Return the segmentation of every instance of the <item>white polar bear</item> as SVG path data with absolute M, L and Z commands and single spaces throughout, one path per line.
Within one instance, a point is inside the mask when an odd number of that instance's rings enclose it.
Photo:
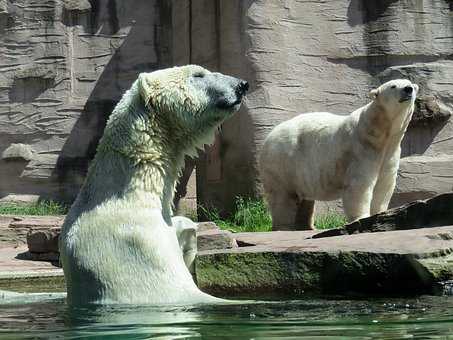
M 173 218 L 176 228 L 172 224 L 172 200 L 176 181 L 186 155 L 196 155 L 196 149 L 214 140 L 214 134 L 221 123 L 239 109 L 243 97 L 248 88 L 247 82 L 217 73 L 212 73 L 199 66 L 190 65 L 141 74 L 118 104 L 109 119 L 84 184 L 63 225 L 60 243 L 61 258 L 67 284 L 68 302 L 77 305 L 88 303 L 126 303 L 179 304 L 209 302 L 219 300 L 200 291 L 195 284 L 185 264 L 191 266 L 194 256 L 194 226 L 191 221 L 180 217 Z M 179 237 L 182 250 L 177 242 Z
M 407 80 L 400 79 L 390 81 L 371 91 L 372 102 L 347 115 L 337 115 L 325 112 L 301 114 L 276 126 L 266 139 L 260 157 L 259 166 L 265 194 L 272 217 L 274 230 L 313 229 L 313 224 L 314 200 L 328 201 L 342 198 L 346 218 L 351 221 L 387 210 L 394 189 L 400 157 L 400 144 L 413 113 L 418 86 Z

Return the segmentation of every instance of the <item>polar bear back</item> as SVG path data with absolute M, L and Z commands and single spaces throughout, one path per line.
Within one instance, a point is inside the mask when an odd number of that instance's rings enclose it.
M 338 115 L 326 112 L 313 112 L 299 115 L 278 125 L 268 136 L 264 143 L 260 161 L 261 174 L 264 184 L 271 187 L 278 186 L 305 198 L 315 200 L 332 200 L 338 198 L 343 184 L 341 179 L 344 175 L 345 166 L 348 162 L 347 158 L 350 154 L 349 150 L 353 147 L 350 142 L 350 136 L 353 131 L 352 127 L 356 121 L 354 114 L 348 115 Z
M 196 287 L 182 259 L 183 255 L 178 245 L 177 237 L 172 227 L 168 226 L 164 220 L 160 209 L 147 206 L 146 202 L 152 201 L 152 197 L 144 193 L 140 196 L 113 199 L 81 215 L 74 224 L 71 232 L 64 236 L 69 247 L 65 248 L 66 253 L 64 257 L 66 267 L 74 270 L 68 271 L 69 276 L 96 277 L 96 273 L 103 273 L 98 279 L 80 280 L 85 295 L 77 294 L 78 287 L 68 287 L 71 303 L 84 304 L 86 296 L 95 298 L 100 290 L 105 290 L 102 300 L 97 300 L 98 303 L 110 303 L 114 302 L 129 303 L 191 303 L 207 296 L 197 293 Z M 97 249 L 97 256 L 90 256 Z M 104 244 L 100 247 L 99 240 L 103 240 Z M 76 270 L 81 262 L 85 265 Z M 73 262 L 74 257 L 79 262 Z M 123 262 L 118 264 L 118 258 Z

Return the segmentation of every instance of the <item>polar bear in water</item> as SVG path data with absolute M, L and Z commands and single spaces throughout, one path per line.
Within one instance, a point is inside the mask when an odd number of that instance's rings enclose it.
M 90 166 L 85 182 L 63 225 L 60 243 L 61 258 L 67 284 L 68 302 L 72 304 L 106 303 L 190 304 L 219 300 L 200 291 L 195 284 L 184 262 L 185 255 L 179 247 L 176 230 L 172 225 L 172 200 L 176 181 L 186 155 L 196 155 L 196 149 L 212 142 L 218 126 L 239 109 L 243 97 L 248 88 L 248 82 L 218 73 L 213 73 L 194 64 L 141 74 L 117 105 L 108 121 L 96 155 Z M 177 219 L 180 236 L 184 228 L 184 219 Z
M 325 112 L 301 114 L 276 126 L 266 139 L 260 157 L 259 167 L 266 198 L 271 212 L 274 230 L 313 229 L 313 217 L 315 200 L 326 201 L 342 198 L 346 218 L 351 221 L 384 211 L 388 208 L 395 185 L 400 156 L 400 144 L 413 113 L 418 86 L 407 80 L 400 79 L 390 81 L 371 91 L 372 102 L 347 115 L 337 115 Z

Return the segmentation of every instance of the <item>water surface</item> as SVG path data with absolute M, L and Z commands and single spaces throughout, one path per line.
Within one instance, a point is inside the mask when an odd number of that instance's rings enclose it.
M 414 299 L 382 299 L 366 300 L 316 299 L 291 301 L 249 303 L 226 305 L 179 307 L 123 306 L 101 306 L 86 308 L 69 308 L 63 300 L 20 305 L 12 304 L 0 306 L 0 339 L 78 339 L 85 338 L 108 339 L 211 339 L 383 339 L 439 339 L 453 338 L 453 298 L 427 296 Z

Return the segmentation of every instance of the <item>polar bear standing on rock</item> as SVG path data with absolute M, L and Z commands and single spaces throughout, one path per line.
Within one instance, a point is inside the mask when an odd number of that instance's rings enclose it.
M 194 230 L 194 225 L 185 218 L 173 218 L 178 228 L 172 227 L 172 200 L 176 181 L 186 155 L 196 155 L 196 149 L 213 141 L 217 126 L 239 109 L 243 97 L 248 88 L 247 82 L 217 73 L 212 73 L 199 66 L 189 65 L 140 74 L 138 78 L 124 95 L 109 119 L 84 184 L 63 225 L 60 243 L 61 258 L 67 284 L 68 302 L 77 305 L 89 303 L 187 304 L 220 301 L 201 292 L 194 283 L 185 262 L 189 262 L 193 255 L 187 244 L 178 244 L 178 237 L 182 237 L 186 228 Z
M 260 157 L 260 171 L 267 201 L 271 212 L 274 230 L 312 229 L 314 225 L 313 217 L 315 200 L 327 201 L 342 198 L 344 210 L 349 222 L 387 210 L 395 185 L 400 156 L 400 144 L 412 116 L 418 86 L 407 80 L 400 79 L 390 81 L 371 91 L 372 102 L 347 115 L 337 115 L 325 112 L 308 113 L 297 116 L 276 126 L 266 139 Z

